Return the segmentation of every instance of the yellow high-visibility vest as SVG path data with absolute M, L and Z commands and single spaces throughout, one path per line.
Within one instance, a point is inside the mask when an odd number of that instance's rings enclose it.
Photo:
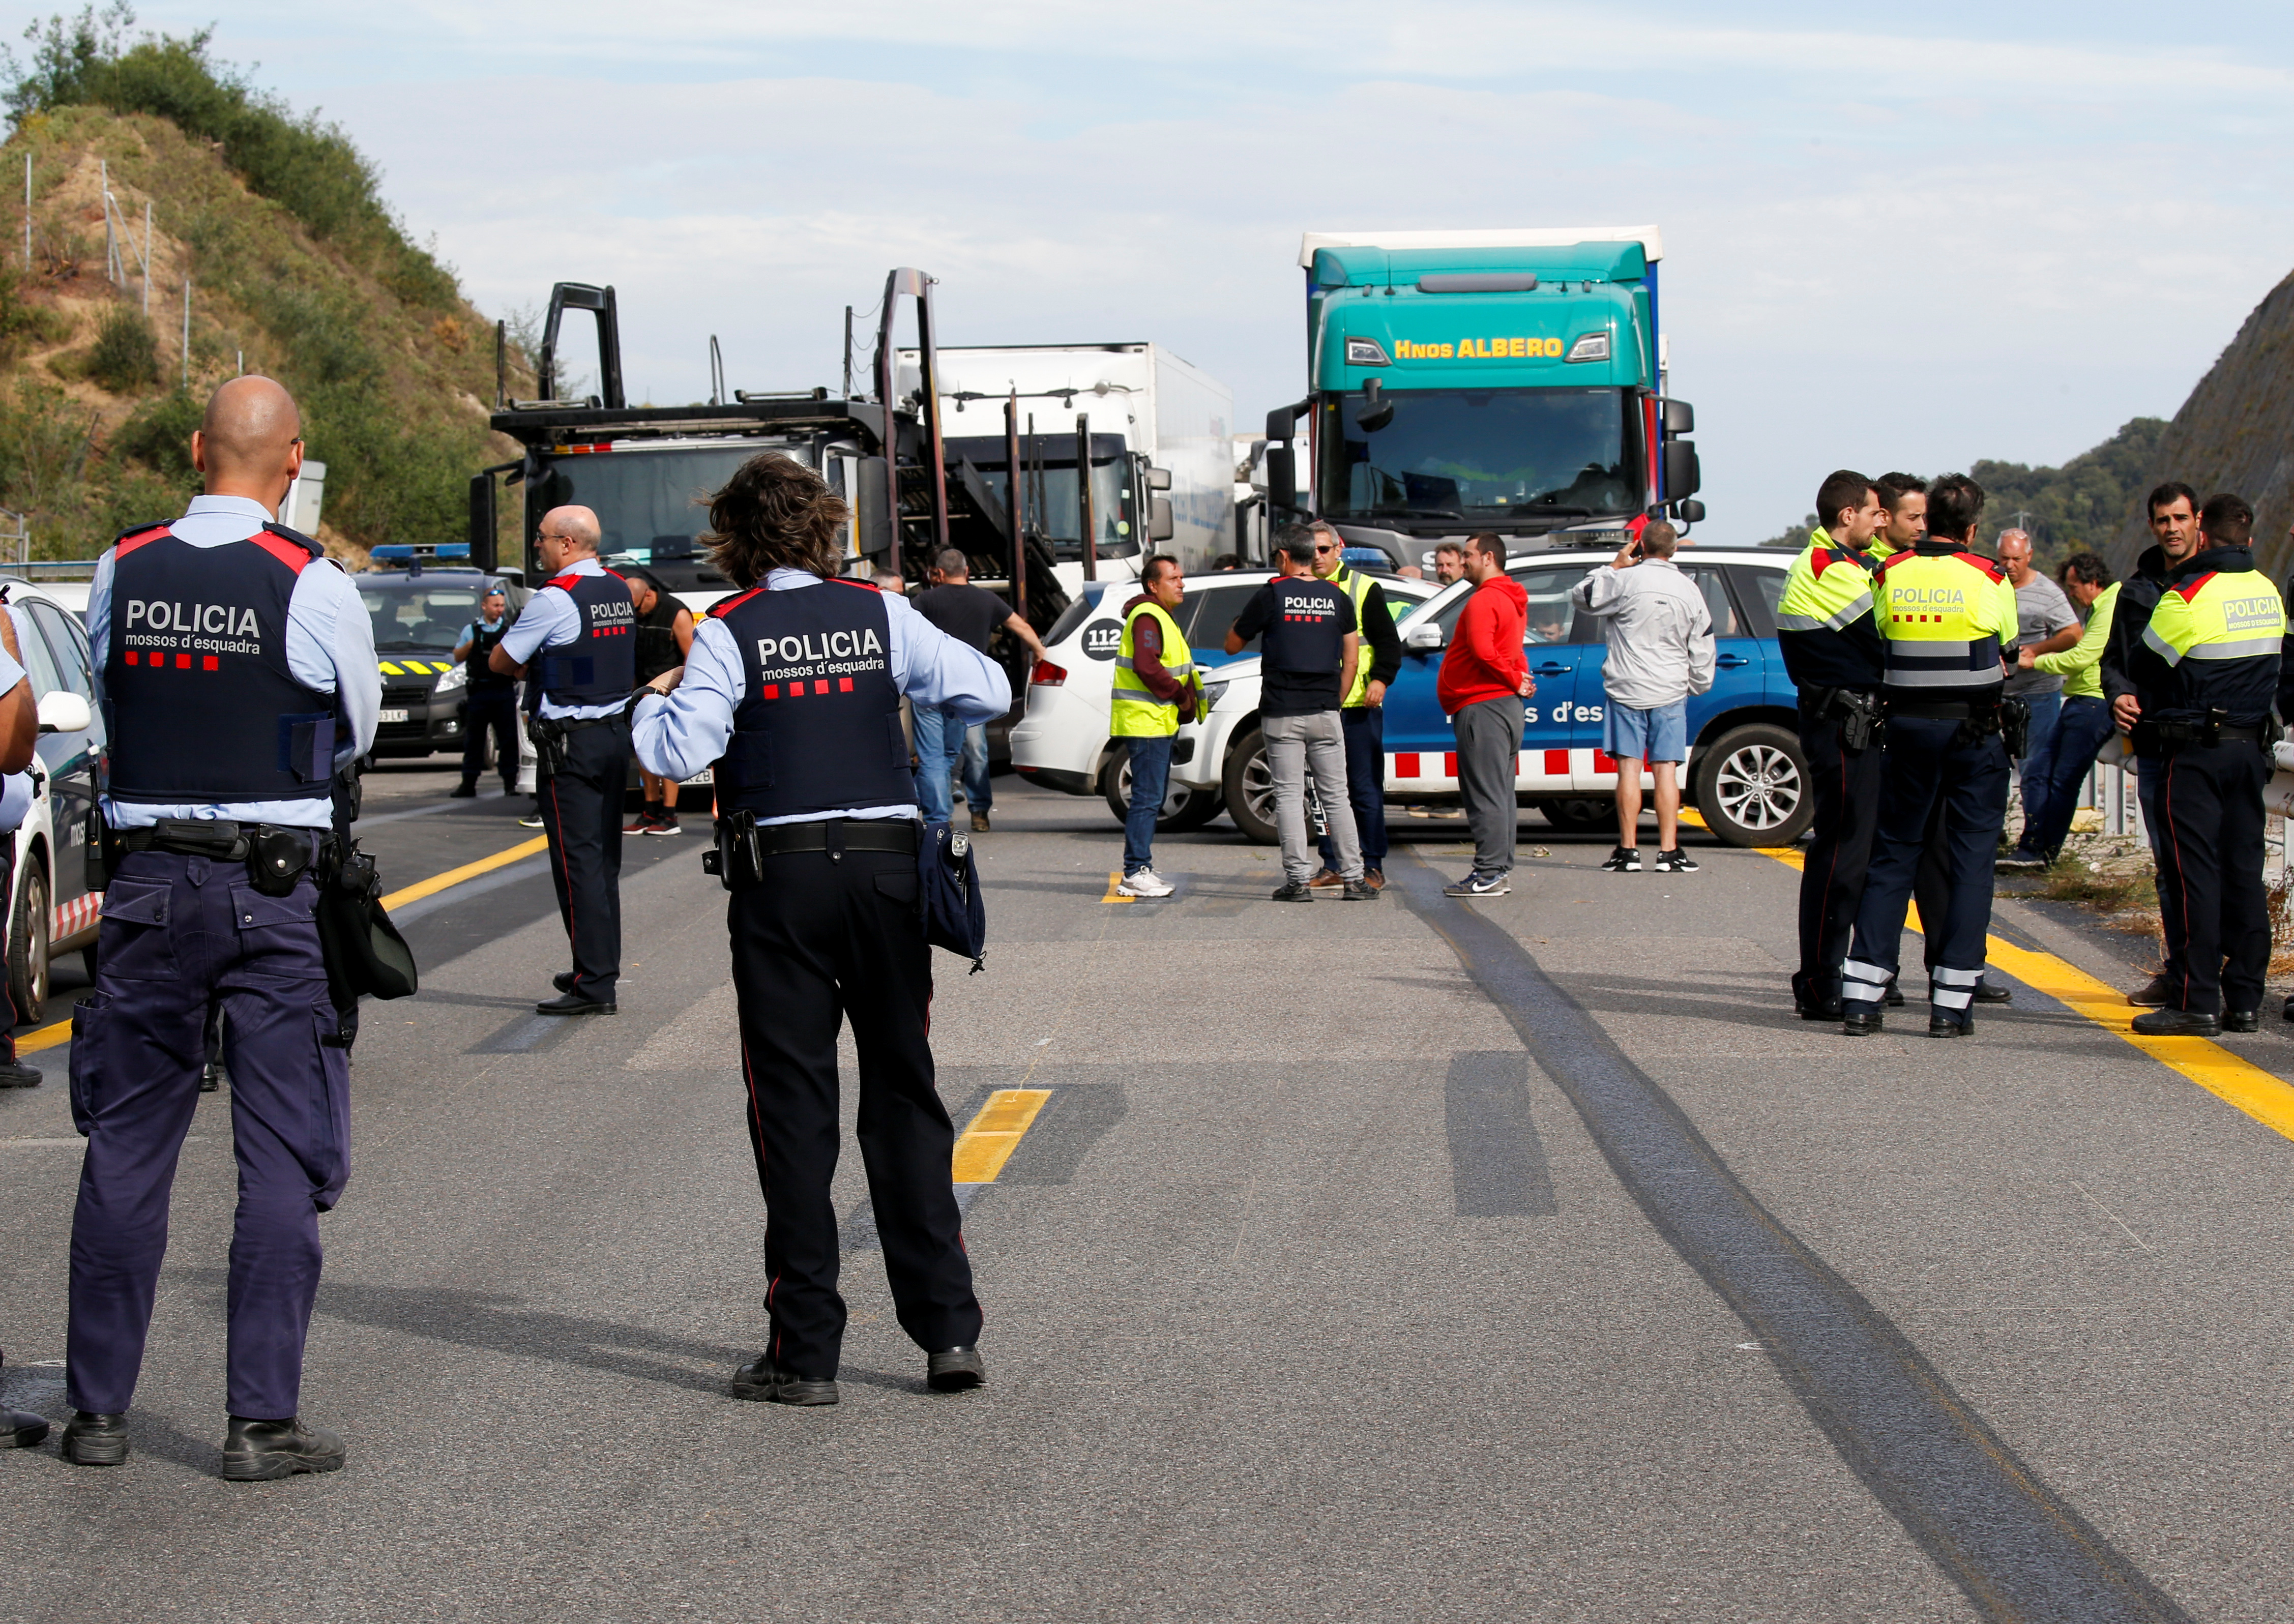
M 2162 594 L 2144 637 L 2145 645 L 2170 666 L 2178 666 L 2184 660 L 2231 661 L 2278 654 L 2286 626 L 2284 609 L 2277 589 L 2257 571 L 2210 572 Z
M 1359 637 L 1356 666 L 1352 684 L 1341 702 L 1342 708 L 1359 707 L 1366 703 L 1366 688 L 1373 660 L 1365 621 L 1367 595 L 1373 582 L 1362 572 L 1342 567 L 1327 580 L 1347 594 L 1354 606 Z
M 1188 686 L 1192 685 L 1194 671 L 1191 651 L 1174 618 L 1151 599 L 1126 618 L 1120 638 L 1113 679 L 1110 731 L 1113 736 L 1161 737 L 1175 734 L 1179 726 L 1177 700 L 1158 698 L 1137 674 L 1135 664 L 1134 627 L 1142 615 L 1152 615 L 1159 624 L 1162 640 L 1161 665 L 1164 672 Z
M 1890 690 L 1950 700 L 2000 686 L 2005 678 L 1999 658 L 2003 643 L 2013 639 L 2019 626 L 2013 589 L 1997 565 L 1973 553 L 1913 550 L 1890 558 L 1873 579 L 1875 624 L 1886 645 L 1885 682 Z

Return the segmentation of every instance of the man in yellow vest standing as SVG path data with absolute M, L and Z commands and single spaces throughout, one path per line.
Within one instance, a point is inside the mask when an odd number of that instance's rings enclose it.
M 1379 581 L 1345 563 L 1343 540 L 1330 526 L 1315 521 L 1313 574 L 1346 594 L 1354 610 L 1362 648 L 1352 681 L 1341 699 L 1340 713 L 1349 798 L 1363 863 L 1365 882 L 1374 889 L 1384 889 L 1383 862 L 1388 849 L 1384 799 L 1383 704 L 1387 690 L 1399 672 L 1403 652 L 1385 592 Z M 1344 885 L 1335 833 L 1326 832 L 1320 840 L 1321 869 L 1308 882 L 1314 889 L 1335 889 Z
M 1155 898 L 1170 897 L 1175 888 L 1153 871 L 1152 839 L 1167 793 L 1173 742 L 1179 726 L 1200 716 L 1201 686 L 1190 649 L 1172 613 L 1184 600 L 1183 577 L 1177 560 L 1166 554 L 1151 554 L 1142 562 L 1141 593 L 1127 602 L 1113 678 L 1110 734 L 1127 746 L 1131 775 L 1126 825 L 1124 875 L 1116 890 L 1123 897 Z
M 2013 641 L 2018 627 L 2014 593 L 1997 564 L 1969 550 L 1984 493 L 1965 475 L 1939 479 L 1927 495 L 1928 538 L 1887 561 L 1873 577 L 1874 622 L 1883 646 L 1887 739 L 1879 820 L 1850 955 L 1843 965 L 1843 1031 L 1853 1036 L 1882 1030 L 1885 990 L 1897 973 L 1906 910 L 1932 823 L 1948 887 L 1940 917 L 1922 916 L 1932 954 L 1930 1036 L 1959 1037 L 1972 1030 L 1972 1003 L 1982 975 L 1993 889 L 1993 860 L 2005 818 L 2012 729 L 2021 734 L 2013 702 L 2003 700 L 2002 646 Z
M 2277 691 L 2286 617 L 2277 589 L 2256 570 L 2250 548 L 2253 511 L 2241 498 L 2225 492 L 2209 499 L 2200 513 L 2198 551 L 2172 568 L 2143 635 L 2144 654 L 2132 664 L 2135 690 L 2113 700 L 2114 719 L 2134 735 L 2139 750 L 2160 763 L 2158 784 L 2160 894 L 2168 1003 L 2134 1019 L 2135 1031 L 2152 1035 L 2255 1032 L 2272 944 L 2263 879 L 2266 784 L 2273 769 L 2271 712 Z

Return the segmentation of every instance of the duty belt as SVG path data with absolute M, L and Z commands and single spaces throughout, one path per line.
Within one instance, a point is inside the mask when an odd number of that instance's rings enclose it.
M 752 880 L 761 879 L 764 857 L 823 851 L 837 861 L 847 850 L 895 853 L 914 856 L 920 850 L 920 825 L 911 817 L 872 819 L 833 818 L 760 825 L 752 812 L 735 812 L 718 820 L 716 848 L 703 853 L 704 872 L 719 874 L 729 889 L 736 873 Z
M 123 830 L 117 837 L 119 847 L 127 852 L 156 851 L 225 860 L 243 860 L 259 841 L 300 836 L 305 839 L 325 838 L 326 831 L 266 824 L 245 825 L 228 820 L 161 819 L 152 825 Z
M 2223 713 L 2218 710 L 2203 721 L 2140 720 L 2135 725 L 2134 740 L 2138 748 L 2191 744 L 2211 745 L 2225 742 L 2261 745 L 2274 742 L 2264 726 L 2231 724 L 2222 719 Z

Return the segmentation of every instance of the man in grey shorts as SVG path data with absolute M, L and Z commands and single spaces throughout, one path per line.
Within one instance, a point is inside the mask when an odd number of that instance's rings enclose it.
M 1235 654 L 1254 637 L 1263 637 L 1261 714 L 1286 880 L 1273 900 L 1307 903 L 1314 895 L 1307 882 L 1317 863 L 1306 828 L 1304 782 L 1310 768 L 1335 846 L 1344 900 L 1373 900 L 1379 893 L 1366 883 L 1360 840 L 1348 800 L 1344 738 L 1339 707 L 1361 655 L 1361 639 L 1353 605 L 1346 592 L 1312 575 L 1315 531 L 1308 525 L 1287 525 L 1278 539 L 1279 576 L 1253 597 L 1227 634 L 1225 648 Z

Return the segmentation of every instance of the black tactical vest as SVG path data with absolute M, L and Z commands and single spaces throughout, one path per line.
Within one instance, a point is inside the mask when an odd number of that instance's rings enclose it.
M 244 541 L 196 548 L 162 526 L 131 532 L 116 542 L 104 675 L 106 722 L 111 739 L 109 793 L 118 800 L 161 805 L 309 800 L 328 793 L 338 731 L 336 696 L 305 686 L 290 672 L 285 646 L 290 600 L 302 571 L 323 555 L 319 543 L 274 524 Z
M 1262 656 L 1264 668 L 1275 671 L 1336 675 L 1343 666 L 1345 629 L 1341 620 L 1348 598 L 1341 589 L 1320 579 L 1283 577 L 1268 583 L 1276 598 L 1276 612 L 1263 632 Z
M 718 779 L 720 808 L 750 811 L 761 818 L 915 804 L 916 794 L 899 716 L 899 693 L 889 666 L 889 610 L 874 587 L 832 579 L 817 587 L 776 592 L 761 587 L 713 606 L 708 613 L 731 633 L 744 666 L 744 691 Z
M 683 663 L 684 656 L 678 646 L 674 631 L 675 621 L 683 605 L 667 592 L 656 589 L 654 609 L 636 618 L 635 684 L 642 685 Z
M 561 706 L 594 705 L 625 700 L 636 686 L 635 612 L 625 579 L 609 571 L 596 574 L 564 573 L 545 584 L 566 591 L 581 617 L 580 633 L 572 644 L 537 652 L 529 668 L 529 705 L 538 711 L 542 698 Z
M 466 660 L 468 692 L 474 696 L 496 696 L 511 693 L 517 679 L 493 670 L 489 659 L 494 648 L 499 646 L 512 622 L 507 614 L 491 629 L 482 621 L 474 622 L 470 651 Z

